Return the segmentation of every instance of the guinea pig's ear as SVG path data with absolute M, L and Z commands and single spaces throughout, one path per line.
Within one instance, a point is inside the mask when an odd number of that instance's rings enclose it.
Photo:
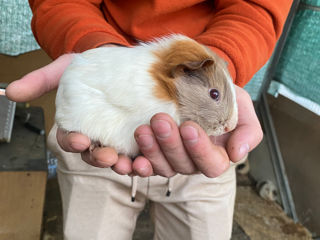
M 192 61 L 183 63 L 178 65 L 173 68 L 171 73 L 172 77 L 175 77 L 180 76 L 185 74 L 189 75 L 192 74 L 193 71 L 196 71 L 212 65 L 214 64 L 214 60 L 212 58 L 208 58 L 200 61 Z

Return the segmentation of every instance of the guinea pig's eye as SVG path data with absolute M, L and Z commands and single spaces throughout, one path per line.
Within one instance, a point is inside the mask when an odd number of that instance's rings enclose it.
M 218 90 L 214 88 L 212 89 L 210 89 L 209 92 L 210 96 L 213 100 L 218 101 L 219 99 L 220 94 Z
M 193 75 L 193 71 L 191 69 L 187 68 L 183 68 L 184 75 L 185 74 L 189 76 L 192 76 Z

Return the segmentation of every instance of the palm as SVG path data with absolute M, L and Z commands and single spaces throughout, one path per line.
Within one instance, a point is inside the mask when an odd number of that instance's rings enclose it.
M 192 122 L 183 123 L 179 128 L 170 117 L 164 114 L 157 114 L 152 120 L 163 119 L 172 125 L 174 130 L 170 138 L 166 140 L 155 140 L 159 128 L 154 126 L 153 121 L 148 125 L 140 126 L 136 131 L 135 136 L 147 134 L 154 138 L 155 147 L 147 149 L 143 148 L 137 141 L 144 156 L 140 156 L 133 162 L 125 156 L 119 156 L 113 148 L 97 148 L 89 152 L 90 141 L 87 137 L 78 133 L 67 133 L 58 128 L 57 133 L 57 139 L 59 144 L 64 151 L 81 153 L 83 160 L 94 166 L 101 167 L 109 167 L 113 166 L 114 171 L 120 174 L 128 174 L 133 171 L 140 176 L 148 176 L 155 174 L 166 176 L 171 176 L 176 173 L 189 174 L 199 171 L 208 176 L 218 176 L 224 172 L 229 164 L 229 159 L 234 162 L 238 161 L 242 158 L 260 142 L 262 138 L 262 132 L 261 127 L 255 113 L 252 102 L 249 95 L 241 88 L 236 86 L 237 101 L 239 109 L 238 113 L 239 120 L 236 129 L 230 133 L 216 138 L 212 137 L 209 138 L 199 126 Z M 7 87 L 6 94 L 12 101 L 23 102 L 33 100 L 58 87 L 60 77 L 73 58 L 73 54 L 67 54 L 60 57 L 48 65 L 40 69 L 33 71 L 22 78 L 12 83 Z M 192 127 L 198 130 L 199 136 L 198 144 L 192 146 L 185 140 L 183 135 L 189 135 L 188 127 Z

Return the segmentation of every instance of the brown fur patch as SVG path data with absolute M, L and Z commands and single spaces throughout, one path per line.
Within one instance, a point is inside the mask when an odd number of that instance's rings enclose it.
M 156 81 L 156 86 L 154 90 L 154 94 L 157 98 L 170 101 L 173 101 L 178 104 L 178 99 L 176 86 L 175 81 L 175 77 L 173 76 L 173 72 L 179 65 L 194 62 L 199 62 L 208 59 L 212 59 L 212 57 L 205 48 L 195 42 L 191 40 L 178 40 L 173 42 L 172 42 L 168 48 L 162 49 L 154 52 L 158 59 L 156 63 L 151 66 L 150 72 L 153 77 Z

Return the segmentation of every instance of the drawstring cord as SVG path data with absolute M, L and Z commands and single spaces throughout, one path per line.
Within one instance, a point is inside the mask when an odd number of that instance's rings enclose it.
M 131 202 L 135 202 L 136 195 L 137 189 L 138 180 L 138 176 L 131 176 Z M 167 189 L 166 196 L 169 197 L 170 197 L 173 187 L 173 179 L 170 177 L 169 176 L 167 183 Z M 149 178 L 148 180 L 148 192 L 149 190 Z
M 173 186 L 173 182 L 171 177 L 169 177 L 167 183 L 167 190 L 166 195 L 168 198 L 171 194 Z
M 134 202 L 135 200 L 137 190 L 138 176 L 132 176 L 131 179 L 131 202 Z

